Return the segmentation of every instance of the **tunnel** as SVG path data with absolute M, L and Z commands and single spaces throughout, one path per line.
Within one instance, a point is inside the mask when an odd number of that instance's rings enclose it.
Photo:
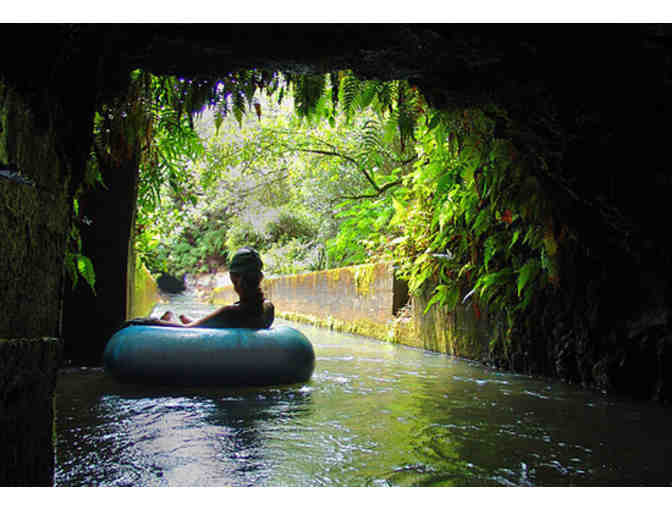
M 556 295 L 534 305 L 536 319 L 517 333 L 517 342 L 501 358 L 501 367 L 666 403 L 672 398 L 669 235 L 667 203 L 672 186 L 667 148 L 672 32 L 667 25 L 648 25 L 274 24 L 103 24 L 4 25 L 0 38 L 4 52 L 0 75 L 0 193 L 0 226 L 2 230 L 0 339 L 51 339 L 60 347 L 57 364 L 99 365 L 105 342 L 126 318 L 126 276 L 137 186 L 137 161 L 128 160 L 105 169 L 105 186 L 82 196 L 80 205 L 93 224 L 82 232 L 82 241 L 97 269 L 97 291 L 81 285 L 73 289 L 62 271 L 73 219 L 72 198 L 83 181 L 92 144 L 92 124 L 97 108 L 122 96 L 135 69 L 192 80 L 211 79 L 249 68 L 309 75 L 349 69 L 364 79 L 406 80 L 421 91 L 431 106 L 440 110 L 471 108 L 493 103 L 505 109 L 520 129 L 505 134 L 523 155 L 545 154 L 554 165 L 539 171 L 554 214 L 576 233 L 576 248 L 561 254 L 566 271 Z M 55 364 L 33 369 L 8 348 L 0 349 L 0 395 L 6 410 L 14 409 L 19 395 L 30 398 L 27 381 L 53 381 Z M 49 465 L 24 474 L 26 478 L 49 479 Z M 21 427 L 5 416 L 2 426 L 15 432 Z M 30 349 L 25 360 L 45 356 Z M 49 422 L 51 411 L 47 409 L 38 419 Z

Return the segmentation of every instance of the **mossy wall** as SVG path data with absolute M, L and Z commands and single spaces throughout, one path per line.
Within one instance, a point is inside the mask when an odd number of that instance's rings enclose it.
M 495 325 L 485 311 L 476 313 L 472 307 L 460 305 L 455 311 L 449 311 L 442 307 L 434 306 L 425 314 L 428 297 L 423 295 L 413 296 L 409 302 L 407 286 L 394 277 L 394 269 L 386 264 L 368 264 L 330 270 L 270 278 L 263 281 L 263 289 L 267 297 L 274 303 L 277 316 L 293 321 L 307 323 L 343 332 L 356 334 L 471 359 L 484 361 L 489 358 L 489 345 L 492 335 L 496 333 Z M 238 299 L 231 286 L 215 289 L 211 302 L 215 304 L 230 304 Z
M 133 264 L 129 269 L 129 273 L 127 311 L 127 319 L 148 316 L 154 307 L 160 300 L 158 285 L 146 267 L 139 261 L 132 258 Z
M 0 178 L 0 231 L 2 235 L 0 258 L 0 337 L 23 337 L 58 336 L 63 273 L 63 260 L 71 210 L 67 194 L 69 175 L 60 158 L 54 139 L 55 126 L 37 127 L 30 108 L 11 88 L 0 85 L 0 165 L 16 167 L 33 185 Z
M 409 308 L 410 319 L 406 327 L 407 331 L 406 336 L 414 340 L 409 345 L 468 359 L 480 361 L 486 361 L 490 359 L 490 345 L 492 338 L 498 333 L 498 325 L 489 315 L 486 310 L 475 308 L 470 303 L 464 304 L 458 304 L 455 310 L 449 310 L 445 307 L 436 305 L 432 306 L 426 313 L 424 311 L 429 301 L 431 292 L 421 293 L 411 298 Z
M 367 264 L 363 265 L 265 279 L 262 283 L 265 296 L 273 302 L 278 316 L 289 314 L 299 314 L 330 322 L 332 326 L 337 323 L 348 324 L 338 329 L 357 327 L 357 333 L 378 337 L 394 316 L 393 274 L 390 266 L 385 264 Z M 239 299 L 230 286 L 214 290 L 211 302 L 215 304 L 231 304 Z
M 53 396 L 62 348 L 60 340 L 53 338 L 0 340 L 0 486 L 49 486 L 53 484 L 54 463 Z
M 21 179 L 0 178 L 0 298 L 0 434 L 0 485 L 25 486 L 52 485 L 54 468 L 53 401 L 56 373 L 62 354 L 61 327 L 65 247 L 70 225 L 72 160 L 66 156 L 65 141 L 73 137 L 77 123 L 52 111 L 36 110 L 39 105 L 50 104 L 48 100 L 27 102 L 26 95 L 0 82 L 0 166 L 19 170 Z

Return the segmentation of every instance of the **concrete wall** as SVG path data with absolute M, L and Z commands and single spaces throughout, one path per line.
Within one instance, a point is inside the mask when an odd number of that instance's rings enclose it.
M 481 361 L 489 361 L 492 355 L 491 348 L 491 341 L 498 332 L 498 325 L 489 315 L 486 310 L 480 309 L 469 303 L 465 305 L 459 303 L 455 310 L 449 310 L 445 307 L 434 305 L 424 314 L 431 292 L 425 292 L 411 298 L 409 315 L 410 319 L 405 334 L 408 345 L 448 354 L 458 357 Z
M 127 304 L 127 311 L 126 318 L 129 319 L 148 316 L 156 304 L 160 301 L 160 297 L 157 283 L 144 265 L 133 257 L 130 259 L 133 264 L 129 264 L 127 293 L 128 291 Z
M 54 338 L 35 339 L 0 339 L 0 486 L 49 486 L 53 484 L 55 442 L 53 424 L 53 396 L 62 348 L 61 342 Z
M 367 264 L 357 266 L 264 279 L 262 286 L 266 297 L 274 303 L 277 316 L 299 321 L 309 322 L 344 331 L 380 338 L 387 335 L 389 323 L 394 319 L 394 292 L 393 275 L 391 267 L 385 264 Z M 215 289 L 210 302 L 216 304 L 229 304 L 239 300 L 231 286 Z
M 449 311 L 442 307 L 434 306 L 425 314 L 424 310 L 429 298 L 423 294 L 408 299 L 408 288 L 394 276 L 393 268 L 386 264 L 373 265 L 369 264 L 316 272 L 270 278 L 263 281 L 263 289 L 266 295 L 275 305 L 276 316 L 290 320 L 309 323 L 319 326 L 471 359 L 484 361 L 490 358 L 490 339 L 496 332 L 496 326 L 484 311 L 478 311 L 470 305 L 461 305 L 454 311 Z M 228 286 L 215 290 L 210 301 L 215 304 L 230 304 L 238 299 L 232 288 Z

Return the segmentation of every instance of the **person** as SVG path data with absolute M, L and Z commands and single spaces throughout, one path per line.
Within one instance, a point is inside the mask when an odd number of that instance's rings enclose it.
M 160 319 L 152 319 L 151 324 L 158 325 L 192 328 L 192 327 L 211 328 L 241 328 L 262 329 L 270 327 L 274 319 L 274 305 L 265 298 L 260 286 L 263 276 L 262 270 L 263 263 L 258 253 L 252 247 L 245 247 L 237 251 L 232 258 L 229 267 L 230 278 L 235 291 L 241 299 L 237 302 L 231 305 L 224 306 L 200 319 L 193 320 L 184 315 L 179 315 L 179 322 L 172 311 L 165 312 Z

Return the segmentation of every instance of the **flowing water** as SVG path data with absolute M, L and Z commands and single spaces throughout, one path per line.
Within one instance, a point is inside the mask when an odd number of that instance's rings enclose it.
M 101 369 L 68 369 L 59 376 L 56 403 L 57 448 L 55 481 L 58 486 L 492 486 L 646 485 L 669 486 L 672 482 L 672 411 L 658 406 L 619 400 L 554 382 L 488 370 L 477 364 L 437 354 L 293 323 L 311 339 L 316 352 L 316 368 L 312 379 L 305 384 L 259 388 L 153 388 L 116 383 Z M 212 309 L 180 297 L 170 307 L 197 317 Z

